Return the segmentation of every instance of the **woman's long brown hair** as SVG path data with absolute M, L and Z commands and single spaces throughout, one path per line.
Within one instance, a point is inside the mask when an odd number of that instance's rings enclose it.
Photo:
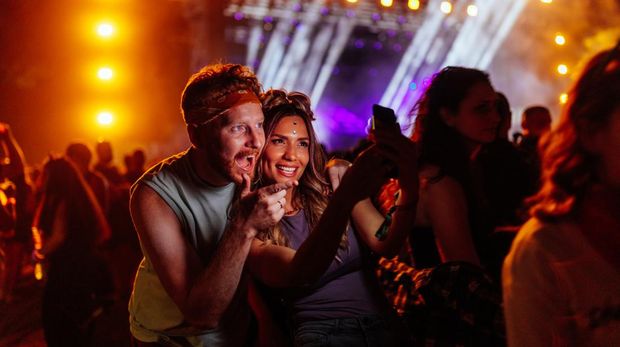
M 569 94 L 568 102 L 561 115 L 558 125 L 542 139 L 539 148 L 542 154 L 542 186 L 539 192 L 528 201 L 531 205 L 530 214 L 544 221 L 554 221 L 563 217 L 572 215 L 578 207 L 586 191 L 590 185 L 599 181 L 597 170 L 600 164 L 599 158 L 585 148 L 583 139 L 598 131 L 607 125 L 612 115 L 620 106 L 620 41 L 615 49 L 599 53 L 590 60 Z
M 297 92 L 288 93 L 282 90 L 272 89 L 263 94 L 261 98 L 265 120 L 264 124 L 265 136 L 268 141 L 276 126 L 282 118 L 290 116 L 298 116 L 302 118 L 307 129 L 310 138 L 309 153 L 309 161 L 300 179 L 292 204 L 295 209 L 303 208 L 311 232 L 316 226 L 328 203 L 328 197 L 330 190 L 330 185 L 324 175 L 325 170 L 326 156 L 318 140 L 312 124 L 314 115 L 311 109 L 310 99 L 305 94 Z M 276 226 L 264 232 L 258 237 L 262 240 L 279 245 L 288 246 L 288 240 L 281 232 L 279 226 Z M 265 185 L 262 170 L 262 155 L 256 164 L 257 171 L 258 186 Z M 346 246 L 346 232 L 342 242 L 341 246 Z

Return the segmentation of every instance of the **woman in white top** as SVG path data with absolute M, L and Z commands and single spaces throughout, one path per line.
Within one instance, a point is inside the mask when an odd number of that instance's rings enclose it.
M 573 88 L 558 125 L 543 141 L 542 173 L 543 187 L 533 199 L 532 217 L 520 231 L 504 264 L 503 281 L 506 321 L 509 346 L 620 346 L 620 135 L 620 43 L 614 50 L 602 52 L 591 60 Z

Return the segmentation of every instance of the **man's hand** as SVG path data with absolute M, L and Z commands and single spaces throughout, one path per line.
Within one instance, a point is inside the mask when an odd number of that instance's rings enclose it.
M 297 181 L 283 183 L 279 183 L 263 187 L 255 191 L 250 191 L 250 178 L 247 174 L 243 176 L 243 186 L 240 195 L 240 199 L 235 208 L 235 212 L 233 218 L 233 222 L 242 224 L 249 233 L 248 237 L 254 237 L 258 231 L 272 227 L 281 220 L 285 212 L 284 206 L 286 205 L 286 190 L 298 184 Z

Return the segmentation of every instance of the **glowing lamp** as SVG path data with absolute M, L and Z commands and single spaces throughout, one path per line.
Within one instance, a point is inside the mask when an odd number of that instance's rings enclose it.
M 557 34 L 555 37 L 555 43 L 560 46 L 565 44 L 566 42 L 566 38 L 561 34 Z
M 101 111 L 97 116 L 97 121 L 100 125 L 107 126 L 111 125 L 113 123 L 114 119 L 113 114 L 107 111 Z
M 568 73 L 568 69 L 567 65 L 563 64 L 559 64 L 557 67 L 557 72 L 562 75 L 566 75 Z
M 418 10 L 420 7 L 420 1 L 418 0 L 409 0 L 408 3 L 408 8 L 412 10 Z
M 113 25 L 109 23 L 100 23 L 97 27 L 96 29 L 97 35 L 103 38 L 109 38 L 113 36 L 115 32 L 115 29 Z
M 102 80 L 108 80 L 112 79 L 114 74 L 112 69 L 108 67 L 102 67 L 98 70 L 97 74 L 98 78 Z
M 442 12 L 446 14 L 450 14 L 452 11 L 452 6 L 451 2 L 447 1 L 442 1 L 440 5 L 440 9 Z
M 478 15 L 478 7 L 475 5 L 468 5 L 467 8 L 467 14 L 472 17 L 474 17 Z

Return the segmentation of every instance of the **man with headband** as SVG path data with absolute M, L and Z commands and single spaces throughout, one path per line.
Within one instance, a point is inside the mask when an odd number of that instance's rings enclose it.
M 273 225 L 282 217 L 285 192 L 291 186 L 282 184 L 251 192 L 249 188 L 257 157 L 264 144 L 263 115 L 258 97 L 261 88 L 254 74 L 245 66 L 230 64 L 214 64 L 206 67 L 191 77 L 182 95 L 181 109 L 192 146 L 186 151 L 164 160 L 147 172 L 132 188 L 130 210 L 145 256 L 138 270 L 129 307 L 131 332 L 138 346 L 244 346 L 252 336 L 252 320 L 246 299 L 246 279 L 242 271 L 252 241 L 257 231 Z M 236 196 L 240 196 L 241 213 L 231 215 L 231 204 Z

